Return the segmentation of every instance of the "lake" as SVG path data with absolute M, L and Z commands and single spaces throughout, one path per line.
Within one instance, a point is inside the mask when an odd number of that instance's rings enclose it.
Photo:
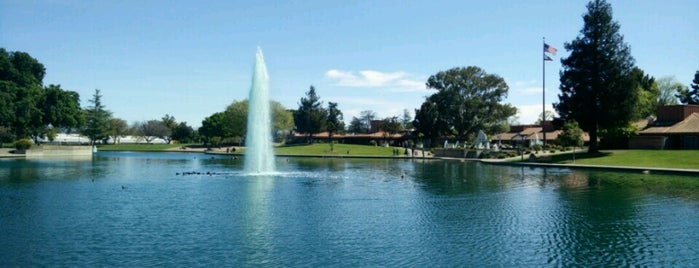
M 552 266 L 699 266 L 699 177 L 685 176 L 490 165 L 474 162 L 426 160 L 277 158 L 278 173 L 265 176 L 244 175 L 242 159 L 190 153 L 98 152 L 94 157 L 71 159 L 0 159 L 0 266 L 192 266 L 315 267 L 332 266 L 367 267 Z

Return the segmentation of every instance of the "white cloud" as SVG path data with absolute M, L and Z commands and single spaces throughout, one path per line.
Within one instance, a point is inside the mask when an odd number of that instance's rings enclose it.
M 427 91 L 424 82 L 403 72 L 383 72 L 371 70 L 364 70 L 357 73 L 350 71 L 345 71 L 334 69 L 330 69 L 325 74 L 326 78 L 335 81 L 336 86 L 351 87 L 382 88 L 387 89 L 393 92 L 406 92 Z
M 534 95 L 542 93 L 542 89 L 540 81 L 534 80 L 527 81 L 516 81 L 510 84 L 510 91 L 509 89 L 510 94 L 525 95 Z
M 541 104 L 534 104 L 532 105 L 517 105 L 519 120 L 521 124 L 531 124 L 535 123 L 542 112 L 542 108 Z M 559 116 L 555 111 L 555 110 L 551 104 L 545 106 L 547 111 L 553 111 L 555 116 Z

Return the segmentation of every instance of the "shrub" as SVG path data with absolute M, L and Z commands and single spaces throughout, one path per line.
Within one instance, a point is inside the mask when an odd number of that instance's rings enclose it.
M 25 150 L 29 149 L 32 145 L 32 142 L 28 139 L 24 138 L 26 139 L 21 139 L 14 142 L 14 145 L 15 149 L 20 150 Z
M 370 145 L 377 146 L 377 142 L 374 140 L 372 140 L 368 143 L 370 143 Z

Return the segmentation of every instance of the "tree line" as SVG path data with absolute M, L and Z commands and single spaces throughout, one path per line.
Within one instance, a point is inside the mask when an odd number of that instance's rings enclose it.
M 102 104 L 100 89 L 96 89 L 87 107 L 80 107 L 80 97 L 77 92 L 61 88 L 60 84 L 43 86 L 43 79 L 46 73 L 45 67 L 36 59 L 25 52 L 10 52 L 0 47 L 0 143 L 10 142 L 21 139 L 30 139 L 37 143 L 41 140 L 53 141 L 58 133 L 78 133 L 89 138 L 91 145 L 98 141 L 105 142 L 111 138 L 116 142 L 125 135 L 134 135 L 142 137 L 145 141 L 149 142 L 156 138 L 162 138 L 168 141 L 175 139 L 187 141 L 196 139 L 195 131 L 184 122 L 177 123 L 172 116 L 166 115 L 160 120 L 151 120 L 144 122 L 134 122 L 130 127 L 125 120 L 113 117 L 111 112 Z

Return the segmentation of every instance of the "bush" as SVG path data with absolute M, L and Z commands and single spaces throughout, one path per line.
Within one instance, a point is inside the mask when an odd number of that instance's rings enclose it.
M 26 150 L 32 147 L 32 142 L 28 139 L 24 138 L 26 139 L 21 139 L 14 142 L 14 145 L 15 149 L 20 150 Z
M 374 140 L 372 140 L 368 143 L 370 143 L 370 145 L 377 146 L 377 142 Z

